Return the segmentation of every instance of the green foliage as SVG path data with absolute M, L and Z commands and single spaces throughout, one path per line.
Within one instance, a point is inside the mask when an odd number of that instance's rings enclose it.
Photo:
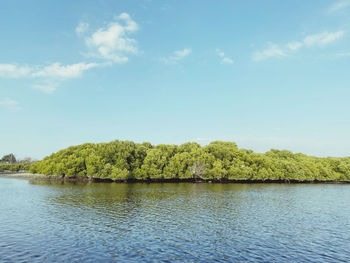
M 305 181 L 350 180 L 350 158 L 318 158 L 298 153 L 294 155 L 291 151 L 273 149 L 265 153 L 255 153 L 251 150 L 239 149 L 235 143 L 215 141 L 203 147 L 196 143 L 186 143 L 179 146 L 175 145 L 162 145 L 153 146 L 149 143 L 140 144 L 127 141 L 115 141 L 108 143 L 93 144 L 89 143 L 67 148 L 30 165 L 30 171 L 34 173 L 51 174 L 67 176 L 86 176 L 96 178 L 106 178 L 114 180 L 141 179 L 188 178 L 217 179 L 246 180 L 294 180 Z
M 215 178 L 220 179 L 227 178 L 227 170 L 225 169 L 224 168 L 223 162 L 220 160 L 215 160 L 215 161 L 211 170 L 210 169 L 210 174 Z
M 31 163 L 23 162 L 19 163 L 0 163 L 0 170 L 12 171 L 13 172 L 24 171 L 28 171 L 30 169 Z

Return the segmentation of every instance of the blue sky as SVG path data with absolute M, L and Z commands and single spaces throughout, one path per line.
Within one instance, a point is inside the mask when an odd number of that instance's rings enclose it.
M 41 158 L 67 146 L 88 142 L 104 142 L 116 139 L 142 142 L 178 144 L 189 141 L 196 141 L 204 145 L 213 140 L 235 141 L 241 147 L 263 152 L 272 148 L 292 150 L 318 156 L 350 156 L 350 73 L 350 0 L 290 1 L 246 1 L 124 0 L 31 1 L 5 0 L 0 2 L 0 121 L 0 155 L 13 152 L 20 158 L 28 157 Z

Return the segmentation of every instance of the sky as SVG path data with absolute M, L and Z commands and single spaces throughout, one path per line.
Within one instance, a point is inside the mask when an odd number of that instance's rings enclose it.
M 194 141 L 204 145 L 214 140 L 235 141 L 239 147 L 261 152 L 271 149 L 285 149 L 317 156 L 350 156 L 350 0 L 289 1 L 271 0 L 222 0 L 218 1 L 200 0 L 50 0 L 2 0 L 0 5 L 0 155 L 13 153 L 19 158 L 31 157 L 38 159 L 69 146 L 89 142 L 106 142 L 114 140 L 174 144 Z

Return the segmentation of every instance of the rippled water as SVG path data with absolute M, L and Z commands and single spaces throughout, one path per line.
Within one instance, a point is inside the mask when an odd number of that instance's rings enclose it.
M 59 261 L 74 262 L 139 261 L 170 262 L 178 260 L 189 262 L 233 261 L 242 262 L 350 262 L 350 185 L 333 185 L 223 184 L 81 184 L 50 182 L 32 182 L 22 179 L 0 178 L 0 262 L 52 262 Z

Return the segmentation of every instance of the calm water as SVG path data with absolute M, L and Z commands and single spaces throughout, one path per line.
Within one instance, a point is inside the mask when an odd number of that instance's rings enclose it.
M 150 261 L 159 262 L 185 261 L 190 262 L 232 261 L 239 262 L 350 262 L 350 185 L 271 185 L 220 184 L 79 184 L 40 182 L 32 182 L 22 179 L 0 178 L 0 262 L 63 262 Z

